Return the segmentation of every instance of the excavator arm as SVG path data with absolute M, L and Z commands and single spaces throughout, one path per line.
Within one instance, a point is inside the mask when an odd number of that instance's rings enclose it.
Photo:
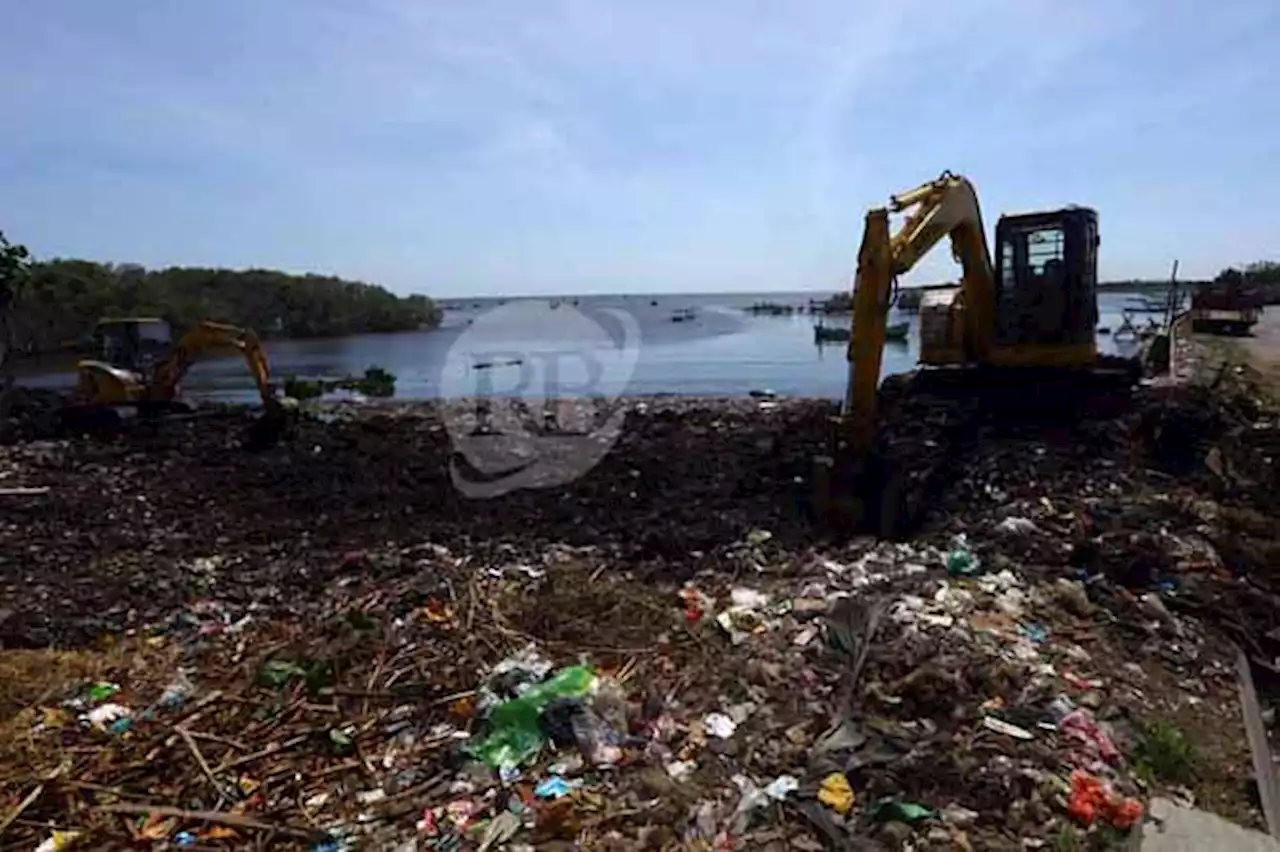
M 950 237 L 953 255 L 963 269 L 961 300 L 964 307 L 966 345 L 971 348 L 970 357 L 980 361 L 988 355 L 994 333 L 995 279 L 976 193 L 968 179 L 945 171 L 938 179 L 891 197 L 889 206 L 868 211 L 853 291 L 853 333 L 848 347 L 849 375 L 841 418 L 841 438 L 856 458 L 871 450 L 877 418 L 877 395 L 891 294 L 897 277 L 912 269 L 943 237 Z M 906 219 L 896 234 L 890 234 L 889 213 L 906 213 Z
M 875 452 L 879 380 L 886 337 L 887 315 L 897 277 L 911 269 L 942 239 L 949 236 L 953 255 L 964 269 L 960 299 L 964 307 L 964 340 L 971 359 L 980 360 L 988 353 L 994 335 L 995 285 L 993 270 L 975 190 L 967 179 L 945 171 L 939 178 L 907 192 L 892 196 L 888 206 L 867 212 L 853 290 L 853 330 L 847 353 L 849 372 L 843 407 L 834 425 L 830 454 L 817 458 L 814 475 L 816 509 L 833 525 L 864 529 L 869 525 L 886 532 L 897 524 L 899 478 Z M 890 229 L 890 214 L 907 214 L 896 234 Z
M 167 357 L 157 365 L 151 387 L 152 399 L 171 400 L 176 396 L 180 383 L 196 359 L 203 354 L 232 350 L 242 353 L 256 384 L 264 405 L 270 409 L 278 403 L 270 383 L 269 365 L 259 337 L 251 330 L 214 322 L 202 322 L 184 335 L 173 348 Z

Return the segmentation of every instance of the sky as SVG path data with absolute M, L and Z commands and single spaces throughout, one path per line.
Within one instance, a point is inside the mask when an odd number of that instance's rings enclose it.
M 466 0 L 45 0 L 7 5 L 0 34 L 0 230 L 38 255 L 164 265 L 251 266 L 327 273 L 440 296 L 569 293 L 835 289 L 851 279 L 865 210 L 950 168 L 976 184 L 989 233 L 999 214 L 1085 203 L 1100 212 L 1102 278 L 1163 277 L 1178 258 L 1181 278 L 1210 277 L 1226 265 L 1280 257 L 1280 9 L 1275 0 L 824 0 Z M 907 284 L 953 279 L 958 270 L 942 245 L 905 278 Z

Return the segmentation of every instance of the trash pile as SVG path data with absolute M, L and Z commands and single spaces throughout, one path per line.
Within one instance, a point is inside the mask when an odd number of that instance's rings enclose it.
M 3 503 L 0 623 L 3 662 L 0 840 L 37 848 L 444 849 L 942 849 L 1104 848 L 1140 823 L 1155 792 L 1257 826 L 1247 743 L 1227 721 L 1240 718 L 1231 635 L 1257 659 L 1269 660 L 1266 569 L 1277 529 L 1265 474 L 1276 431 L 1259 409 L 1187 388 L 1146 390 L 1127 419 L 1081 422 L 1065 434 L 986 423 L 911 542 L 819 540 L 804 515 L 805 475 L 825 433 L 829 404 L 779 399 L 630 401 L 626 428 L 604 462 L 562 487 L 467 501 L 451 486 L 449 439 L 437 405 L 385 407 L 302 423 L 298 439 L 252 458 L 230 451 L 241 428 L 231 417 L 103 442 L 29 442 L 0 450 L 0 479 L 44 492 Z
M 325 605 L 288 620 L 195 603 L 179 616 L 129 636 L 118 668 L 29 707 L 9 722 L 6 793 L 20 814 L 7 831 L 43 843 L 57 831 L 97 849 L 114 842 L 237 847 L 268 838 L 282 849 L 519 849 L 566 841 L 587 848 L 766 848 L 770 842 L 811 849 L 873 835 L 893 848 L 1017 848 L 1018 838 L 1125 831 L 1138 821 L 1152 780 L 1135 775 L 1133 725 L 1157 695 L 1196 701 L 1180 708 L 1218 720 L 1233 693 L 1232 670 L 1180 620 L 1147 619 L 1147 640 L 1120 648 L 1104 639 L 1105 613 L 1079 581 L 1033 582 L 1010 568 L 994 571 L 958 536 L 945 547 L 859 543 L 837 559 L 816 554 L 739 578 L 708 570 L 681 584 L 637 580 L 591 550 L 552 547 L 536 565 L 516 563 L 476 574 L 466 557 L 429 544 L 397 554 L 414 566 L 397 580 L 382 569 L 331 581 Z M 739 542 L 743 562 L 759 558 L 764 530 Z M 1200 685 L 1189 693 L 1171 672 L 1169 656 Z
M 63 403 L 62 395 L 54 391 L 16 386 L 9 392 L 8 407 L 0 421 L 0 445 L 10 444 L 35 438 L 48 433 L 55 425 L 58 412 Z

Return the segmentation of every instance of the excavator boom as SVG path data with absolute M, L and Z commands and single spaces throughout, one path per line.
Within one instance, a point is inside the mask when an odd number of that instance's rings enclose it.
M 868 211 L 853 293 L 853 331 L 848 350 L 849 372 L 843 414 L 852 451 L 862 455 L 870 450 L 877 417 L 877 393 L 892 289 L 897 277 L 909 271 L 942 239 L 950 236 L 953 255 L 962 267 L 966 329 L 972 357 L 982 359 L 988 355 L 993 334 L 994 278 L 976 193 L 970 181 L 945 171 L 939 178 L 907 192 L 892 196 L 890 206 Z M 907 213 L 907 219 L 896 234 L 890 234 L 889 213 Z
M 166 358 L 157 365 L 149 393 L 151 399 L 168 400 L 175 398 L 182 380 L 193 363 L 203 354 L 238 350 L 243 356 L 264 404 L 269 406 L 276 402 L 270 382 L 270 371 L 265 353 L 257 335 L 251 330 L 230 325 L 205 321 L 193 328 L 180 339 Z

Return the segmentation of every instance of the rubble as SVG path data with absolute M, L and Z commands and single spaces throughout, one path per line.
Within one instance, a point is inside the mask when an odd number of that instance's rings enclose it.
M 631 400 L 621 440 L 593 471 L 561 487 L 468 501 L 451 486 L 449 440 L 438 404 L 346 408 L 302 423 L 295 440 L 253 457 L 238 451 L 235 413 L 99 441 L 27 441 L 0 450 L 0 485 L 50 489 L 0 506 L 0 597 L 5 719 L 0 836 L 36 846 L 348 849 L 693 849 L 848 848 L 854 837 L 882 848 L 955 849 L 1089 848 L 1138 824 L 1152 795 L 1181 796 L 1251 827 L 1263 819 L 1247 793 L 1249 747 L 1222 720 L 1239 718 L 1230 636 L 1261 662 L 1277 660 L 1268 557 L 1275 554 L 1274 463 L 1277 421 L 1235 398 L 1178 385 L 1144 390 L 1127 415 L 1049 428 L 984 423 L 912 541 L 829 540 L 816 535 L 806 516 L 808 462 L 825 435 L 829 403 L 792 400 Z M 1152 731 L 1188 730 L 1196 755 L 1175 739 Z

